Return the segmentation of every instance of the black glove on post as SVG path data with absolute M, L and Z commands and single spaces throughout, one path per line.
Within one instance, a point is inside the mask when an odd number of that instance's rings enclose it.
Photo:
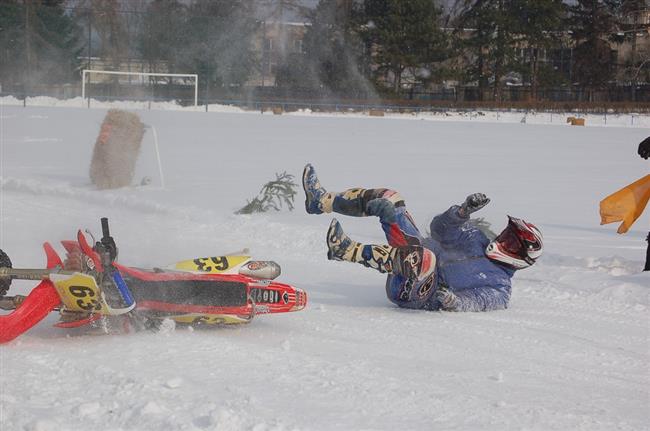
M 488 204 L 490 200 L 485 194 L 481 193 L 476 193 L 469 195 L 461 206 L 459 210 L 459 215 L 462 217 L 469 217 L 470 214 L 475 212 L 479 210 Z
M 648 137 L 640 143 L 638 149 L 638 153 L 642 158 L 647 159 L 650 157 L 650 137 Z

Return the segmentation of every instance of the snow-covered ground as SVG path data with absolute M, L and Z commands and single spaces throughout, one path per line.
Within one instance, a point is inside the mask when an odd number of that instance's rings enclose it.
M 109 216 L 122 263 L 145 267 L 249 247 L 256 258 L 274 260 L 283 266 L 282 280 L 307 290 L 310 302 L 306 311 L 286 315 L 262 316 L 246 326 L 208 330 L 176 330 L 120 336 L 81 336 L 51 327 L 56 315 L 0 350 L 0 430 L 96 430 L 650 430 L 650 273 L 641 273 L 650 218 L 647 211 L 626 235 L 616 235 L 616 225 L 599 226 L 598 201 L 648 172 L 649 163 L 636 156 L 638 142 L 649 135 L 649 119 L 638 115 L 633 128 L 629 116 L 618 125 L 610 119 L 606 127 L 571 127 L 558 120 L 551 125 L 520 123 L 522 114 L 512 114 L 513 121 L 474 121 L 460 116 L 371 118 L 360 115 L 271 115 L 163 110 L 136 111 L 158 134 L 165 186 L 161 189 L 151 130 L 146 133 L 136 177 L 152 176 L 152 185 L 111 191 L 94 191 L 87 177 L 91 151 L 106 109 L 14 106 L 5 98 L 0 106 L 0 247 L 10 255 L 16 267 L 43 266 L 42 242 L 72 238 L 79 227 L 99 232 L 99 217 Z M 500 231 L 509 213 L 536 223 L 545 234 L 546 253 L 537 265 L 516 275 L 510 310 L 485 313 L 448 313 L 400 310 L 385 300 L 382 275 L 357 265 L 326 261 L 324 236 L 330 217 L 305 215 L 299 193 L 295 210 L 251 216 L 233 215 L 277 172 L 288 171 L 298 178 L 306 161 L 314 164 L 325 187 L 336 191 L 352 186 L 390 186 L 400 191 L 423 231 L 433 216 L 473 192 L 485 192 L 493 200 L 480 214 Z M 353 239 L 377 242 L 383 239 L 377 220 L 338 217 Z M 13 292 L 25 293 L 33 283 L 15 282 Z
M 595 126 L 610 126 L 650 128 L 650 115 L 634 112 L 622 114 L 611 112 L 600 114 L 577 112 L 540 112 L 532 111 L 524 112 L 519 110 L 503 111 L 485 110 L 481 111 L 463 110 L 455 110 L 405 113 L 393 112 L 390 107 L 386 110 L 384 118 L 406 120 L 453 121 L 488 122 L 534 124 L 543 124 L 566 125 L 568 118 L 572 117 L 584 119 L 586 127 Z M 243 109 L 237 106 L 218 104 L 214 104 L 195 106 L 182 106 L 172 101 L 143 102 L 123 101 L 101 101 L 94 99 L 89 100 L 78 97 L 67 99 L 59 99 L 43 96 L 29 97 L 24 101 L 11 96 L 0 97 L 0 103 L 6 106 L 55 107 L 88 107 L 106 109 L 115 108 L 119 109 L 166 110 L 193 112 L 246 113 L 257 114 L 258 112 Z M 288 111 L 285 115 L 297 116 L 363 118 L 368 117 L 368 112 L 356 112 L 347 105 L 320 104 L 314 104 L 313 108 L 332 112 L 322 112 L 305 109 L 294 110 L 291 105 L 278 102 L 277 106 L 284 105 Z

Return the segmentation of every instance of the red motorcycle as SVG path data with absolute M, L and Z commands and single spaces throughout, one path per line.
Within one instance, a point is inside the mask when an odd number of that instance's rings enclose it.
M 43 245 L 47 259 L 46 269 L 13 269 L 9 257 L 0 249 L 0 309 L 9 310 L 10 314 L 0 316 L 0 343 L 5 343 L 24 333 L 53 311 L 59 311 L 60 319 L 55 326 L 61 328 L 90 327 L 107 333 L 159 328 L 165 319 L 173 320 L 176 324 L 193 326 L 241 324 L 250 322 L 256 314 L 279 313 L 302 310 L 306 306 L 307 296 L 304 291 L 290 285 L 273 281 L 281 272 L 278 264 L 271 261 L 255 261 L 245 254 L 236 254 L 195 259 L 179 262 L 169 268 L 140 269 L 116 263 L 117 247 L 109 232 L 108 219 L 101 218 L 103 237 L 91 247 L 83 232 L 78 231 L 77 241 L 61 241 L 67 256 L 63 261 L 48 242 Z M 13 279 L 36 280 L 41 282 L 27 295 L 5 296 Z

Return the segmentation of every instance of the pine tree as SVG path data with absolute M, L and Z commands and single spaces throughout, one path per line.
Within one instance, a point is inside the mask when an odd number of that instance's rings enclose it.
M 514 30 L 518 44 L 526 48 L 527 56 L 518 60 L 524 68 L 524 75 L 528 76 L 531 87 L 531 96 L 535 100 L 540 74 L 540 55 L 542 50 L 548 51 L 561 44 L 563 32 L 563 21 L 565 14 L 565 8 L 562 0 L 518 0 L 512 2 L 508 11 L 513 17 L 512 21 L 515 26 Z
M 122 5 L 119 1 L 111 0 L 87 0 L 86 6 L 91 10 L 93 27 L 100 39 L 99 49 L 98 50 L 99 56 L 110 64 L 113 70 L 121 70 L 121 62 L 128 60 L 128 45 L 129 41 L 126 29 L 126 14 L 121 12 Z M 118 77 L 113 77 L 115 85 L 117 85 Z
M 179 42 L 183 29 L 183 24 L 187 18 L 187 12 L 185 6 L 176 0 L 154 0 L 147 8 L 142 26 L 138 35 L 138 47 L 143 59 L 148 62 L 151 71 L 155 71 L 159 61 L 167 61 L 169 72 L 175 71 L 175 59 L 177 52 L 183 49 Z
M 252 11 L 252 4 L 248 2 L 225 0 L 196 0 L 188 6 L 188 18 L 184 24 L 178 43 L 182 48 L 177 52 L 178 66 L 188 70 L 198 71 L 199 81 L 205 83 L 203 98 L 208 99 L 213 96 L 214 88 L 223 93 L 242 86 L 248 79 L 253 70 L 255 62 L 252 47 L 252 38 L 257 27 Z
M 492 81 L 492 98 L 499 100 L 501 91 L 501 80 L 515 61 L 516 49 L 516 41 L 519 36 L 516 18 L 512 13 L 514 0 L 462 0 L 458 7 L 459 13 L 454 23 L 456 28 L 455 32 L 459 45 L 470 53 L 470 67 L 466 78 L 478 82 L 479 98 L 483 99 L 490 81 Z
M 376 67 L 377 77 L 384 77 L 392 81 L 392 92 L 401 95 L 405 71 L 409 71 L 411 76 L 422 67 L 429 69 L 446 58 L 446 37 L 441 28 L 441 11 L 434 0 L 365 0 L 356 18 L 360 26 L 360 32 L 372 54 L 373 63 Z
M 53 84 L 70 82 L 78 79 L 79 62 L 78 57 L 83 47 L 79 39 L 80 29 L 66 12 L 63 6 L 63 0 L 25 0 L 20 2 L 16 1 L 5 1 L 0 7 L 0 44 L 3 48 L 0 63 L 0 81 L 15 84 L 22 81 L 28 91 L 31 86 L 39 84 Z
M 568 21 L 575 44 L 573 70 L 573 80 L 589 87 L 595 87 L 603 85 L 613 79 L 615 71 L 615 62 L 610 45 L 610 41 L 617 29 L 616 11 L 619 4 L 619 0 L 576 0 L 574 5 L 569 6 L 569 16 Z
M 352 15 L 351 2 L 347 0 L 321 0 L 317 6 L 309 16 L 311 23 L 305 34 L 303 42 L 304 54 L 291 56 L 287 60 L 278 70 L 277 83 L 280 87 L 304 89 L 313 95 L 353 98 L 367 98 L 375 92 L 361 71 L 363 47 L 352 24 Z

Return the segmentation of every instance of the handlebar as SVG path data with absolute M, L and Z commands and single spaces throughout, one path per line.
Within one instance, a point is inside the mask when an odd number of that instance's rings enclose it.
M 102 232 L 103 236 L 102 240 L 106 238 L 110 238 L 110 234 L 109 229 L 108 220 L 106 217 L 102 217 L 101 220 Z
M 105 217 L 101 217 L 102 237 L 95 245 L 95 249 L 99 253 L 105 273 L 101 276 L 100 286 L 105 294 L 106 303 L 112 314 L 121 314 L 132 310 L 135 305 L 135 301 L 119 271 L 115 270 L 112 265 L 116 258 L 118 253 L 117 247 L 114 240 L 110 235 L 108 219 Z
M 105 216 L 101 218 L 102 234 L 102 238 L 96 245 L 97 248 L 102 250 L 107 253 L 110 258 L 110 263 L 116 260 L 117 254 L 117 248 L 114 239 L 110 235 L 108 220 Z

